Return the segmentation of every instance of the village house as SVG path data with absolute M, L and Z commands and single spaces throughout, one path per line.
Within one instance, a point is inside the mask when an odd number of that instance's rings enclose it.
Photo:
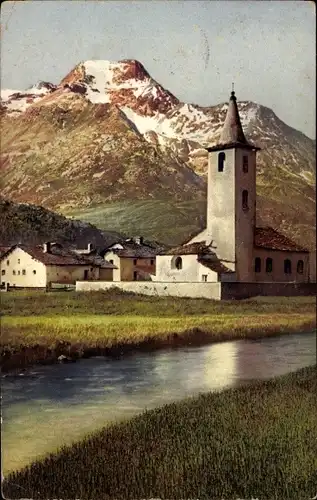
M 8 288 L 12 287 L 21 288 L 49 288 L 54 284 L 75 284 L 77 280 L 95 280 L 112 281 L 115 266 L 103 259 L 97 260 L 93 257 L 78 255 L 72 251 L 63 248 L 59 245 L 48 242 L 38 246 L 14 245 L 6 248 L 2 253 L 0 262 L 1 282 L 1 288 Z
M 123 242 L 116 243 L 107 248 L 103 253 L 105 259 L 116 266 L 113 273 L 113 281 L 142 281 L 151 279 L 151 274 L 155 274 L 156 270 L 156 256 L 160 248 L 145 243 L 142 236 L 127 239 Z

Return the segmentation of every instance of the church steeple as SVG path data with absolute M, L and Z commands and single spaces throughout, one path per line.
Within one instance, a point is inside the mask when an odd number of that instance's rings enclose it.
M 240 143 L 241 144 L 248 144 L 243 131 L 239 115 L 236 99 L 235 93 L 236 92 L 232 91 L 226 116 L 223 128 L 221 134 L 219 144 L 223 145 Z
M 232 90 L 229 102 L 226 116 L 222 131 L 218 143 L 214 146 L 208 147 L 206 148 L 208 152 L 232 148 L 241 148 L 246 149 L 257 150 L 261 149 L 251 143 L 247 141 L 247 140 L 244 134 L 240 119 L 237 103 L 237 101 L 234 90 Z

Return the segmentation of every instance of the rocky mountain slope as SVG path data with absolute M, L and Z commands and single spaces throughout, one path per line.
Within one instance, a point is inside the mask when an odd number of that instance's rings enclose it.
M 16 204 L 0 198 L 0 241 L 1 245 L 9 245 L 20 243 L 34 245 L 43 243 L 47 241 L 56 241 L 62 244 L 84 248 L 86 248 L 90 241 L 96 247 L 104 247 L 124 238 L 124 236 L 114 231 L 101 231 L 91 224 L 75 220 L 70 220 L 63 216 L 40 207 L 27 204 Z
M 64 212 L 130 200 L 174 200 L 180 202 L 197 200 L 198 204 L 205 199 L 207 158 L 204 147 L 215 143 L 219 137 L 228 104 L 205 107 L 182 103 L 153 79 L 138 61 L 127 60 L 118 62 L 100 61 L 87 61 L 78 65 L 57 85 L 43 83 L 26 92 L 4 93 L 1 107 L 3 134 L 1 157 L 4 184 L 3 195 L 10 199 L 35 203 Z M 314 238 L 315 187 L 315 142 L 283 123 L 271 110 L 258 104 L 246 101 L 238 103 L 242 123 L 247 137 L 263 149 L 258 156 L 257 186 L 259 197 L 259 218 L 263 223 L 270 224 L 302 241 L 312 245 Z M 198 220 L 205 215 L 200 213 Z

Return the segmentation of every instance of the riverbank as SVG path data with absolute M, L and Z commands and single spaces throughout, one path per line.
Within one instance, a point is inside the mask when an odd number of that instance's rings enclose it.
M 265 382 L 258 382 L 236 389 L 229 389 L 219 393 L 210 393 L 152 410 L 121 424 L 111 425 L 77 443 L 34 463 L 18 472 L 8 475 L 3 484 L 3 493 L 8 498 L 19 498 L 22 494 L 29 498 L 95 498 L 107 500 L 113 499 L 168 498 L 286 498 L 290 500 L 308 499 L 316 496 L 317 472 L 317 429 L 315 424 L 317 409 L 317 371 L 316 366 Z
M 115 291 L 107 292 L 76 293 L 70 292 L 12 292 L 2 295 L 1 344 L 1 366 L 3 372 L 15 369 L 22 369 L 33 363 L 54 363 L 61 354 L 73 360 L 96 355 L 119 356 L 141 350 L 151 350 L 174 347 L 201 345 L 209 343 L 248 338 L 258 338 L 298 332 L 306 332 L 316 328 L 316 306 L 314 297 L 261 297 L 253 300 L 219 302 L 202 299 L 194 299 L 147 297 Z

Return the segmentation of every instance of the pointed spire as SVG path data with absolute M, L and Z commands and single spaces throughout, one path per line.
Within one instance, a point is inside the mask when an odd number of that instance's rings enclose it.
M 234 90 L 232 90 L 227 112 L 223 128 L 221 134 L 219 144 L 224 145 L 229 144 L 233 144 L 238 143 L 247 145 L 248 143 L 245 137 L 240 120 L 239 113 L 237 105 L 236 98 Z M 232 89 L 234 89 L 234 84 L 232 84 Z

